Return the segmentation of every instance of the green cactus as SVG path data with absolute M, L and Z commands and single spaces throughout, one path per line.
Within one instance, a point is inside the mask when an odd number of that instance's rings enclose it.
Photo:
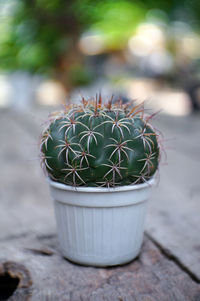
M 41 140 L 41 150 L 42 164 L 51 179 L 68 185 L 77 186 L 93 186 L 112 187 L 146 182 L 153 176 L 158 167 L 160 153 L 158 143 L 158 136 L 153 128 L 149 123 L 150 117 L 144 117 L 144 109 L 142 105 L 134 106 L 131 103 L 123 105 L 120 101 L 112 105 L 112 99 L 106 104 L 102 104 L 102 99 L 100 94 L 97 100 L 86 100 L 82 97 L 82 103 L 79 105 L 66 106 L 64 110 L 53 114 L 50 119 L 50 124 L 43 132 Z

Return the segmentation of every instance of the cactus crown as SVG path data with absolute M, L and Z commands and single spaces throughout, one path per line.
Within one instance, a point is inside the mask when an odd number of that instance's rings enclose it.
M 144 104 L 135 106 L 131 103 L 123 105 L 120 100 L 112 105 L 112 99 L 103 105 L 101 94 L 94 100 L 87 100 L 83 97 L 81 105 L 75 105 L 65 106 L 63 111 L 53 113 L 50 118 L 50 122 L 47 128 L 43 131 L 41 139 L 41 153 L 42 165 L 51 179 L 68 185 L 77 186 L 94 186 L 111 187 L 141 183 L 149 180 L 154 174 L 158 167 L 159 159 L 160 155 L 158 143 L 158 135 L 155 130 L 149 123 L 151 116 L 147 117 L 144 116 Z

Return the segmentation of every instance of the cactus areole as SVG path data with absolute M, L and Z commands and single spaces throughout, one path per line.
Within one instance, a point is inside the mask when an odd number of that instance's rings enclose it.
M 41 139 L 41 152 L 42 164 L 45 170 L 51 179 L 58 182 L 73 186 L 99 187 L 113 187 L 125 185 L 132 185 L 146 182 L 154 175 L 158 167 L 160 153 L 158 143 L 158 135 L 155 130 L 149 123 L 151 116 L 145 116 L 143 104 L 135 106 L 131 103 L 124 105 L 119 101 L 112 105 L 112 99 L 103 105 L 101 95 L 94 100 L 85 100 L 84 97 L 79 105 L 74 105 L 66 106 L 63 111 L 57 112 L 51 115 L 48 127 L 43 131 Z

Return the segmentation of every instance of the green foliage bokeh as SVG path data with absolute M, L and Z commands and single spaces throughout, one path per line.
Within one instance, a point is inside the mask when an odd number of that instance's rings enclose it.
M 200 3 L 198 0 L 188 1 L 169 1 L 147 0 L 143 1 L 119 0 L 61 0 L 35 0 L 30 1 L 20 0 L 0 0 L 0 69 L 19 69 L 28 70 L 32 72 L 51 72 L 55 67 L 59 65 L 61 58 L 67 54 L 71 46 L 76 43 L 82 32 L 86 30 L 100 31 L 104 35 L 107 47 L 111 49 L 122 49 L 126 44 L 128 39 L 139 23 L 145 20 L 146 13 L 153 9 L 158 9 L 162 11 L 171 19 L 183 19 L 199 28 Z

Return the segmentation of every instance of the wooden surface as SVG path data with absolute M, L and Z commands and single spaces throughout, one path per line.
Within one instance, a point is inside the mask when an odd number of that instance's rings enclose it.
M 23 264 L 27 271 L 22 270 L 21 281 L 24 283 L 18 292 L 16 291 L 10 300 L 31 300 L 36 301 L 40 300 L 57 301 L 130 301 L 140 300 L 145 301 L 171 301 L 179 300 L 183 301 L 200 300 L 200 285 L 191 280 L 188 274 L 183 272 L 174 262 L 163 255 L 160 251 L 149 239 L 145 239 L 140 257 L 136 260 L 124 266 L 104 269 L 100 268 L 83 267 L 72 263 L 62 258 L 60 255 L 56 234 L 51 236 L 31 236 L 13 240 L 5 244 L 1 251 L 1 255 L 6 259 L 10 258 L 14 262 Z M 16 269 L 20 271 L 22 267 L 17 265 Z M 32 286 L 30 281 L 31 276 Z
M 16 290 L 9 300 L 59 300 L 90 301 L 107 300 L 111 301 L 120 300 L 124 301 L 135 300 L 181 300 L 200 300 L 200 190 L 199 172 L 200 168 L 200 116 L 178 117 L 173 117 L 161 115 L 156 122 L 168 138 L 176 138 L 166 143 L 175 149 L 168 151 L 168 166 L 161 166 L 161 178 L 159 186 L 154 192 L 149 208 L 146 224 L 146 235 L 140 258 L 125 266 L 116 268 L 102 269 L 82 267 L 71 263 L 61 257 L 57 240 L 53 210 L 49 195 L 47 184 L 40 169 L 37 151 L 37 143 L 42 119 L 47 117 L 47 110 L 35 109 L 30 113 L 23 114 L 10 111 L 0 111 L 0 162 L 1 166 L 0 179 L 0 289 L 0 301 L 1 299 L 1 276 L 7 274 L 21 279 Z
M 199 174 L 200 166 L 200 115 L 195 116 L 179 117 L 159 116 L 160 127 L 167 137 L 174 139 L 168 142 L 174 149 L 168 151 L 168 166 L 161 166 L 160 179 L 160 184 L 157 190 L 154 191 L 146 224 L 148 233 L 163 247 L 173 254 L 187 268 L 191 271 L 198 280 L 200 280 L 200 178 Z

